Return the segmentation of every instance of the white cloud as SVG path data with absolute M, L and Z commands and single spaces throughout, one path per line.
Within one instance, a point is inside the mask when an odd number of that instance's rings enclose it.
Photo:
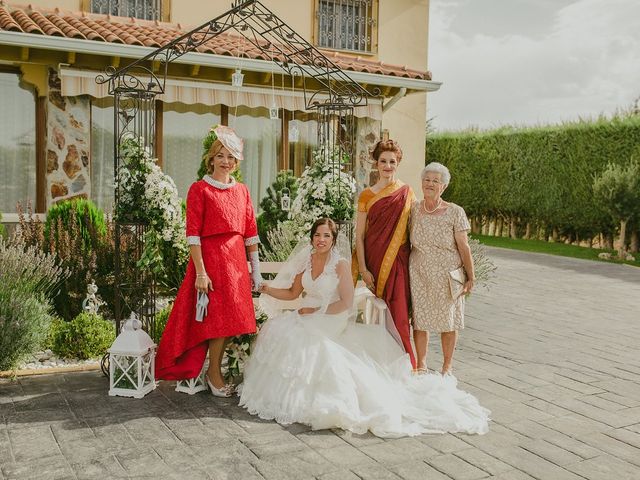
M 525 34 L 514 33 L 502 26 L 500 36 L 478 31 L 468 34 L 469 22 L 464 29 L 456 29 L 457 20 L 463 11 L 472 7 L 469 1 L 431 0 L 429 66 L 435 80 L 444 82 L 441 90 L 430 95 L 428 101 L 428 117 L 435 117 L 435 125 L 439 130 L 460 129 L 472 125 L 487 128 L 508 124 L 552 123 L 607 113 L 629 106 L 640 94 L 640 3 L 636 0 L 579 0 L 560 8 L 551 3 L 537 4 L 537 8 L 553 9 L 538 15 L 532 9 L 526 10 L 528 18 L 519 17 L 517 12 L 502 12 L 500 0 L 482 1 L 483 14 L 516 25 L 528 20 L 531 25 Z

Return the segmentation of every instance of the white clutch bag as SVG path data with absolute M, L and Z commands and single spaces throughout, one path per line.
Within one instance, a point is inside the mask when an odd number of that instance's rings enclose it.
M 448 278 L 450 293 L 453 300 L 455 300 L 462 294 L 466 280 L 466 273 L 463 267 L 459 268 L 449 272 Z
M 207 292 L 198 291 L 197 296 L 196 308 L 196 312 L 195 321 L 202 322 L 204 318 L 207 314 L 208 308 L 207 308 L 209 301 Z

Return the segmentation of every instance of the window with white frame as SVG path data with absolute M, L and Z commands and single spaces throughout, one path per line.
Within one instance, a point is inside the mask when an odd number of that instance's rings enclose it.
M 131 17 L 148 20 L 163 20 L 162 11 L 162 0 L 91 0 L 90 8 L 92 13 L 108 14 L 118 16 Z
M 317 0 L 316 19 L 317 46 L 324 48 L 370 53 L 374 52 L 374 36 L 377 17 L 377 0 Z
M 0 177 L 2 184 L 0 190 L 0 212 L 9 213 L 17 212 L 17 204 L 20 203 L 24 211 L 29 200 L 35 208 L 36 194 L 36 120 L 35 116 L 36 104 L 35 88 L 22 84 L 19 74 L 8 72 L 0 72 L 0 94 L 2 109 L 0 117 Z

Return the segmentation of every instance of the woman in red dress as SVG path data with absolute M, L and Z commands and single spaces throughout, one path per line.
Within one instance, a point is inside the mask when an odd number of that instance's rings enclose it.
M 376 296 L 385 300 L 403 346 L 411 361 L 412 367 L 417 368 L 410 337 L 409 303 L 410 299 L 409 272 L 408 268 L 410 249 L 408 234 L 408 223 L 411 205 L 416 198 L 411 188 L 396 178 L 396 172 L 402 158 L 402 149 L 393 139 L 377 142 L 372 153 L 374 164 L 378 171 L 379 179 L 374 185 L 364 190 L 359 196 L 356 223 L 356 255 L 352 264 L 354 280 L 360 275 L 364 283 Z
M 258 246 L 259 240 L 254 211 L 247 187 L 235 181 L 231 174 L 242 158 L 243 142 L 230 127 L 220 126 L 214 130 L 217 138 L 209 150 L 207 160 L 208 175 L 191 186 L 187 195 L 186 230 L 191 256 L 184 280 L 177 294 L 173 308 L 160 342 L 156 362 L 156 377 L 165 380 L 178 380 L 196 378 L 200 373 L 208 350 L 209 354 L 209 366 L 206 377 L 213 395 L 226 397 L 232 395 L 232 387 L 225 383 L 220 367 L 227 339 L 237 335 L 256 332 L 256 325 L 251 290 L 259 287 L 262 281 L 259 269 Z M 206 292 L 209 301 L 203 321 L 196 321 L 196 305 L 198 292 Z M 247 256 L 250 262 L 252 273 L 247 268 Z

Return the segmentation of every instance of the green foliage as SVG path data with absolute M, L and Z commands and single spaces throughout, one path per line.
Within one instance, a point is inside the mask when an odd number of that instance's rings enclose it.
M 57 289 L 60 281 L 68 273 L 57 265 L 53 257 L 44 253 L 35 246 L 26 246 L 18 241 L 8 245 L 4 240 L 0 240 L 0 370 L 15 368 L 22 357 L 32 352 L 44 342 L 51 319 L 49 297 L 53 295 Z
M 600 233 L 613 233 L 615 226 L 603 204 L 594 200 L 593 179 L 602 173 L 608 164 L 625 165 L 640 149 L 640 116 L 622 115 L 609 120 L 584 121 L 556 126 L 520 129 L 506 128 L 485 132 L 472 131 L 456 133 L 435 134 L 428 137 L 426 148 L 427 162 L 436 161 L 445 164 L 453 174 L 451 182 L 443 197 L 463 206 L 469 216 L 478 219 L 484 217 L 514 219 L 521 228 L 528 223 L 545 227 L 548 232 L 555 230 L 570 238 L 588 238 Z
M 102 295 L 110 301 L 111 297 L 109 293 L 113 290 L 112 275 L 114 264 L 113 227 L 105 218 L 104 212 L 88 200 L 76 199 L 59 202 L 51 207 L 47 214 L 44 230 L 43 250 L 55 256 L 58 262 L 69 271 L 69 276 L 63 281 L 62 287 L 53 299 L 54 308 L 57 314 L 66 320 L 70 320 L 82 310 L 81 304 L 87 293 L 87 286 L 92 280 L 96 282 Z M 105 308 L 112 309 L 112 301 Z M 34 224 L 30 229 L 36 229 Z
M 58 320 L 53 322 L 50 335 L 51 349 L 56 355 L 66 358 L 88 359 L 103 355 L 115 340 L 115 329 L 113 324 L 100 316 L 87 313 L 81 313 L 69 322 Z
M 217 136 L 213 130 L 219 126 L 218 124 L 212 126 L 203 140 L 203 151 L 200 165 L 197 174 L 197 180 L 201 180 L 207 173 L 207 160 L 209 151 L 211 147 L 217 138 Z M 231 174 L 232 177 L 234 177 L 236 181 L 242 183 L 243 179 L 242 173 L 239 165 Z
M 60 228 L 55 228 L 59 222 L 61 227 L 68 230 L 71 222 L 77 223 L 78 228 L 78 232 L 82 238 L 84 248 L 88 250 L 93 249 L 97 246 L 96 242 L 102 237 L 106 235 L 106 225 L 104 212 L 91 201 L 83 199 L 75 199 L 71 200 L 64 200 L 56 203 L 49 208 L 44 228 L 45 242 L 57 244 L 59 239 L 57 234 Z
M 636 215 L 640 215 L 640 165 L 637 161 L 633 161 L 626 166 L 609 163 L 601 175 L 596 178 L 593 184 L 595 199 L 603 204 L 603 208 L 617 221 L 628 220 Z
M 2 225 L 2 214 L 0 211 L 0 238 L 6 238 L 7 234 L 5 228 L 3 223 Z
M 549 242 L 545 240 L 525 239 L 514 239 L 502 237 L 479 235 L 473 235 L 473 237 L 484 245 L 523 251 L 528 252 L 533 252 L 596 261 L 604 261 L 597 256 L 602 253 L 612 253 L 615 251 L 608 249 L 600 249 L 585 247 L 557 242 Z M 622 261 L 615 259 L 613 260 L 618 263 L 624 263 L 640 267 L 640 256 L 634 261 Z
M 616 221 L 620 223 L 620 245 L 618 252 L 619 258 L 624 258 L 627 226 L 629 220 L 640 217 L 640 165 L 637 160 L 632 160 L 628 165 L 624 166 L 610 163 L 601 175 L 595 179 L 593 185 L 594 197 L 611 216 Z
M 266 231 L 266 235 L 269 247 L 267 248 L 263 243 L 260 247 L 261 251 L 261 258 L 266 261 L 273 262 L 282 262 L 286 261 L 297 243 L 300 239 L 300 228 L 298 224 L 291 220 L 286 220 L 279 223 L 270 230 Z
M 29 292 L 21 289 L 11 290 L 2 284 L 0 288 L 0 327 L 2 331 L 0 338 L 0 370 L 7 370 L 15 368 L 20 360 L 37 349 L 45 338 L 48 327 L 52 319 L 49 305 Z
M 155 322 L 155 331 L 153 336 L 153 340 L 158 346 L 169 318 L 171 312 L 173 307 L 173 303 L 171 303 L 156 313 Z
M 115 254 L 114 227 L 113 221 L 108 219 L 105 222 L 106 233 L 100 236 L 98 229 L 90 229 L 92 249 L 85 248 L 79 224 L 75 219 L 75 210 L 70 211 L 70 219 L 68 229 L 64 226 L 60 217 L 50 224 L 50 242 L 44 240 L 44 224 L 34 217 L 28 204 L 28 216 L 22 211 L 22 207 L 18 204 L 19 225 L 11 240 L 25 246 L 32 246 L 53 256 L 59 264 L 65 268 L 68 274 L 63 279 L 60 286 L 50 297 L 53 303 L 57 315 L 69 320 L 82 311 L 82 302 L 87 293 L 87 284 L 94 280 L 99 289 L 99 294 L 107 302 L 101 309 L 106 314 L 113 312 L 114 286 L 114 258 Z M 124 239 L 120 246 L 124 259 L 121 266 L 123 272 L 136 271 L 135 263 L 129 260 L 134 257 L 135 243 Z M 125 298 L 127 304 L 133 304 L 130 298 Z
M 267 233 L 275 229 L 278 224 L 287 220 L 289 212 L 282 210 L 281 204 L 283 191 L 287 188 L 291 206 L 297 194 L 298 180 L 291 170 L 281 170 L 277 175 L 273 183 L 268 187 L 265 195 L 259 204 L 262 212 L 257 219 L 258 230 L 260 234 L 261 243 L 266 247 L 270 249 L 270 244 Z
M 108 300 L 107 309 L 112 309 L 113 271 L 115 262 L 114 239 L 114 227 L 112 223 L 105 225 L 104 233 L 101 229 L 88 229 L 90 239 L 85 243 L 80 224 L 76 219 L 76 211 L 72 209 L 69 213 L 69 224 L 65 225 L 59 216 L 56 222 L 50 223 L 49 241 L 43 245 L 43 249 L 54 256 L 61 265 L 68 269 L 69 275 L 65 280 L 53 301 L 56 313 L 66 320 L 70 320 L 82 311 L 82 303 L 87 293 L 87 285 L 93 280 L 96 284 L 102 297 Z M 122 249 L 130 249 L 132 246 L 124 245 Z M 92 248 L 85 248 L 88 243 Z
M 182 203 L 173 179 L 162 171 L 141 139 L 127 138 L 121 145 L 122 164 L 118 173 L 118 187 L 120 197 L 116 213 L 119 220 L 123 222 L 132 222 L 144 225 L 144 250 L 137 260 L 136 267 L 153 273 L 158 284 L 173 286 L 175 274 L 173 266 L 177 266 L 178 270 L 185 266 L 188 255 L 188 248 L 184 234 L 185 217 Z

